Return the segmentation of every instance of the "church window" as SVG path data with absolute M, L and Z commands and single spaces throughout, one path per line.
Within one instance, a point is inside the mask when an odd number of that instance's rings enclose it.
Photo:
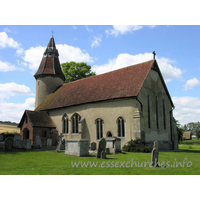
M 121 117 L 120 116 L 117 120 L 118 130 L 118 137 L 125 137 L 125 126 L 124 119 Z
M 159 116 L 158 111 L 159 113 L 158 108 L 158 97 L 156 95 L 156 103 L 155 101 L 156 105 L 156 125 L 158 130 L 159 128 L 159 117 L 158 119 Z
M 72 133 L 78 133 L 78 125 L 81 118 L 80 115 L 79 116 L 76 112 L 72 117 Z
M 147 96 L 147 105 L 148 119 L 148 128 L 151 128 L 151 124 L 150 111 L 150 98 L 151 97 Z
M 103 136 L 103 120 L 99 118 L 98 119 L 97 118 L 95 122 L 96 124 L 96 128 L 97 140 L 101 139 Z
M 165 105 L 165 101 L 163 99 L 163 119 L 164 129 L 166 129 L 166 116 Z
M 68 133 L 69 129 L 68 124 L 68 118 L 66 114 L 65 114 L 62 119 L 62 132 L 64 133 Z

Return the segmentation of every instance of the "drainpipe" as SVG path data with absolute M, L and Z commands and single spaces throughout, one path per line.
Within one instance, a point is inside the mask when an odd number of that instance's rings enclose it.
M 139 100 L 137 96 L 136 95 L 136 100 L 140 103 L 141 107 L 141 112 L 143 112 L 143 105 L 140 100 Z

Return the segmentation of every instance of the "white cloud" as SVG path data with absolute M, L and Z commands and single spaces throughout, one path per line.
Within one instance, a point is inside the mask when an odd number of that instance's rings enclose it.
M 191 122 L 196 122 L 200 121 L 200 98 L 193 97 L 189 97 L 185 96 L 186 97 L 173 97 L 172 99 L 174 103 L 175 107 L 174 113 L 174 117 L 183 125 L 188 123 Z
M 4 62 L 0 60 L 0 72 L 4 72 L 13 71 L 17 70 L 18 68 L 11 64 L 7 62 Z
M 168 58 L 160 57 L 162 58 L 157 58 L 157 61 L 163 76 L 166 82 L 169 82 L 173 80 L 174 79 L 182 79 L 182 77 L 183 71 L 179 68 L 172 66 L 173 62 L 174 64 L 175 62 Z
M 24 110 L 33 110 L 35 105 L 35 98 L 27 98 L 24 103 L 1 103 L 0 106 L 0 120 L 2 121 L 6 121 L 19 122 L 24 112 Z
M 186 90 L 192 90 L 193 88 L 194 87 L 198 85 L 200 85 L 200 81 L 196 78 L 191 79 L 187 80 L 186 84 L 182 87 L 184 87 L 184 90 L 188 91 Z
M 11 96 L 28 95 L 32 95 L 31 92 L 30 88 L 24 85 L 17 84 L 14 82 L 10 82 L 12 83 L 8 83 L 0 84 L 0 98 L 1 102 L 4 98 L 9 98 Z
M 39 46 L 35 47 L 32 47 L 24 52 L 24 58 L 23 56 L 24 61 L 28 63 L 28 67 L 33 71 L 36 71 L 39 67 L 40 63 L 42 59 L 43 54 L 45 50 L 45 47 Z
M 7 32 L 11 32 L 11 30 L 7 28 L 4 28 L 4 31 Z
M 60 62 L 60 63 L 73 61 L 78 62 L 93 62 L 93 58 L 86 52 L 77 47 L 70 46 L 65 44 L 60 44 L 56 45 L 57 49 L 58 49 Z M 24 52 L 24 56 L 23 58 L 26 63 L 28 63 L 28 67 L 34 72 L 38 69 L 42 59 L 44 51 L 45 51 L 46 47 L 38 46 L 36 47 L 32 47 Z
M 14 39 L 9 37 L 8 36 L 6 32 L 0 32 L 0 47 L 3 48 L 9 47 L 13 48 L 17 48 L 16 49 L 20 47 L 18 46 L 20 46 L 18 42 L 14 41 Z
M 59 55 L 60 63 L 73 61 L 78 62 L 87 62 L 91 63 L 93 62 L 93 58 L 86 52 L 85 51 L 80 49 L 81 48 L 71 46 L 64 44 L 58 44 L 60 45 L 56 45 L 57 49 L 58 49 Z
M 97 37 L 95 36 L 94 35 L 94 40 L 92 42 L 91 47 L 94 48 L 92 47 L 96 47 L 100 46 L 100 44 L 102 40 L 101 41 L 102 36 Z
M 131 32 L 136 31 L 141 29 L 146 26 L 140 25 L 113 25 L 113 29 L 109 29 L 105 31 L 108 37 L 108 35 L 114 35 L 116 37 L 121 34 L 123 35 L 129 33 L 133 33 Z M 146 27 L 152 28 L 154 28 L 157 26 L 155 25 L 150 25 Z
M 151 60 L 153 57 L 152 53 L 145 53 L 143 54 L 132 55 L 128 54 L 119 54 L 116 58 L 109 60 L 110 61 L 106 64 L 100 66 L 96 65 L 93 66 L 93 70 L 98 74 L 100 74 L 104 73 L 118 69 L 132 65 L 140 63 Z M 170 64 L 174 63 L 170 59 L 161 57 L 163 58 L 157 58 L 157 61 L 163 76 L 166 82 L 172 81 L 174 79 L 181 79 L 182 77 L 182 70 L 179 68 L 174 67 Z
M 94 32 L 92 31 L 94 30 L 90 29 L 89 28 L 87 25 L 85 26 L 87 31 L 90 32 Z
M 120 34 L 126 34 L 126 33 L 135 31 L 143 28 L 143 26 L 139 25 L 113 25 L 113 29 L 110 29 L 105 31 L 107 35 L 111 35 L 118 36 Z

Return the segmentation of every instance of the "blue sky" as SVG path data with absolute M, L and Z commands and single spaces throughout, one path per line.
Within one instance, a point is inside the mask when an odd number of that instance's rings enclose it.
M 152 52 L 156 50 L 156 58 L 176 108 L 174 112 L 174 117 L 182 124 L 193 122 L 200 121 L 200 61 L 199 52 L 200 40 L 199 36 L 200 32 L 200 26 L 184 25 L 157 25 L 148 25 L 144 26 L 138 25 L 124 25 L 120 26 L 114 25 L 50 25 L 18 25 L 0 25 L 0 121 L 10 121 L 19 122 L 20 119 L 25 109 L 34 109 L 35 86 L 35 79 L 33 76 L 39 66 L 44 50 L 48 43 L 53 31 L 55 42 L 60 55 L 60 62 L 75 61 L 79 62 L 83 61 L 92 66 L 92 70 L 99 74 L 149 60 L 153 58 Z

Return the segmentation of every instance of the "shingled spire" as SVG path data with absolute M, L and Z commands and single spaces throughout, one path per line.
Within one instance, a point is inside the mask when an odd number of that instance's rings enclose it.
M 58 77 L 62 79 L 63 80 L 65 80 L 65 77 L 61 69 L 60 63 L 59 60 L 59 54 L 57 49 L 56 48 L 55 42 L 53 36 L 52 36 L 43 55 L 43 57 L 40 65 L 38 70 L 34 76 L 37 79 L 39 77 L 49 76 Z

